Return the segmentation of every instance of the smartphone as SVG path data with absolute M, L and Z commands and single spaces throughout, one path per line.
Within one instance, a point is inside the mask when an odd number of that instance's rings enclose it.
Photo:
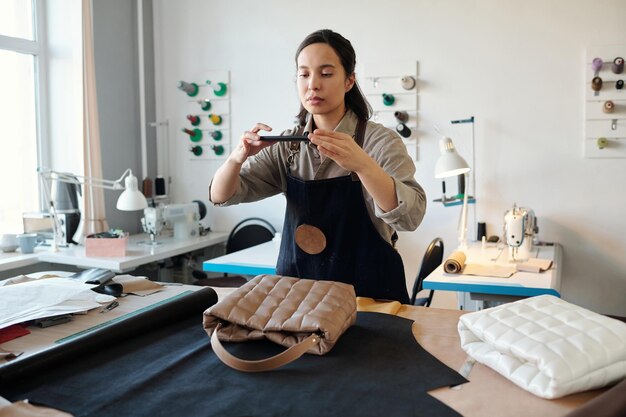
M 263 141 L 309 141 L 307 135 L 301 135 L 292 136 L 287 135 L 283 136 L 260 136 L 260 140 Z

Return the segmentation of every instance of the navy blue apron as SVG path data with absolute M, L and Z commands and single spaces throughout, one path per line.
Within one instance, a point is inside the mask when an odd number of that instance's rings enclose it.
M 394 247 L 382 238 L 370 219 L 364 200 L 361 182 L 355 174 L 330 179 L 306 181 L 293 177 L 288 166 L 287 171 L 286 212 L 281 241 L 281 247 L 276 269 L 278 274 L 302 278 L 338 281 L 351 284 L 355 287 L 356 295 L 378 299 L 395 300 L 405 304 L 410 304 L 406 287 L 403 263 L 401 257 Z M 326 237 L 326 246 L 321 253 L 313 255 L 305 252 L 296 243 L 295 234 L 296 228 L 301 225 L 309 225 L 319 228 Z M 355 140 L 362 147 L 366 122 L 359 120 Z

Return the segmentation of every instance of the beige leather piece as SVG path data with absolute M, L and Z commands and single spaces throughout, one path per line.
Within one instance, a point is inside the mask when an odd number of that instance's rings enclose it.
M 322 230 L 314 226 L 306 224 L 302 224 L 295 229 L 295 241 L 299 248 L 309 255 L 316 255 L 322 252 L 325 248 L 327 243 L 326 238 Z
M 476 363 L 468 377 L 470 383 L 461 385 L 459 389 L 441 388 L 429 391 L 429 394 L 451 407 L 465 417 L 473 417 L 496 416 L 500 417 L 563 416 L 569 411 L 598 395 L 599 390 L 575 394 L 555 400 L 547 400 L 536 396 L 518 387 L 513 383 L 483 364 Z M 457 327 L 459 317 L 467 312 L 463 311 L 421 307 L 403 305 L 398 315 L 414 321 L 412 328 L 413 334 L 420 345 L 452 369 L 460 370 L 468 355 L 462 350 Z
M 243 341 L 265 338 L 286 347 L 290 347 L 304 341 L 313 334 L 321 336 L 319 342 L 307 348 L 307 353 L 322 355 L 330 351 L 339 338 L 356 320 L 356 296 L 352 285 L 331 281 L 320 281 L 272 275 L 259 275 L 204 312 L 203 326 L 210 337 L 220 322 L 220 327 L 217 331 L 217 337 L 222 341 Z
M 48 407 L 35 405 L 31 404 L 26 401 L 18 401 L 6 406 L 0 407 L 0 417 L 72 417 L 72 415 L 68 413 Z

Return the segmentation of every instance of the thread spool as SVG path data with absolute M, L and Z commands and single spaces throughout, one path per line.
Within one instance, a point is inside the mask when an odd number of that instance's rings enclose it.
M 206 99 L 204 100 L 198 101 L 198 103 L 203 111 L 209 111 L 211 108 L 211 104 L 210 100 Z
M 396 111 L 395 113 L 394 111 L 394 116 L 398 122 L 402 123 L 406 123 L 408 121 L 409 117 L 408 113 L 405 111 Z
M 179 81 L 178 85 L 178 89 L 185 92 L 188 96 L 193 97 L 197 95 L 199 90 L 198 85 L 194 83 L 190 83 L 183 81 Z
M 402 137 L 407 138 L 411 136 L 411 129 L 407 127 L 404 123 L 401 123 L 396 126 L 396 130 Z
M 224 147 L 220 145 L 212 145 L 211 148 L 218 157 L 224 153 Z
M 208 117 L 211 122 L 215 125 L 219 125 L 221 124 L 223 120 L 221 116 L 214 114 L 209 114 Z
M 194 127 L 200 124 L 200 117 L 197 117 L 199 116 L 189 114 L 186 117 Z
M 624 58 L 620 57 L 616 57 L 613 62 L 612 65 L 612 72 L 616 74 L 621 74 L 624 70 Z
M 622 90 L 624 86 L 624 80 L 617 80 L 616 83 L 616 89 L 618 90 Z
M 203 152 L 203 150 L 201 146 L 197 145 L 190 148 L 190 152 L 191 152 L 196 156 L 201 156 Z
M 183 127 L 182 131 L 187 134 L 188 134 L 191 141 L 194 142 L 199 142 L 202 138 L 202 132 L 201 130 L 196 128 L 196 129 L 191 130 Z
M 395 100 L 395 98 L 393 95 L 384 93 L 382 95 L 383 100 L 383 104 L 386 106 L 390 106 L 394 104 Z
M 218 141 L 222 139 L 223 135 L 221 131 L 217 130 L 212 132 L 211 133 L 211 137 L 216 141 Z
M 166 195 L 165 184 L 164 178 L 160 176 L 157 176 L 155 180 L 155 192 L 156 196 L 161 196 Z
M 592 62 L 591 67 L 592 65 L 592 70 L 596 73 L 600 71 L 603 65 L 603 61 L 601 58 L 597 57 L 593 59 Z
M 603 149 L 608 146 L 608 142 L 607 138 L 603 137 L 601 137 L 597 139 L 597 145 L 598 149 Z
M 484 222 L 478 222 L 477 227 L 477 241 L 482 241 L 483 237 L 486 237 L 486 223 Z
M 408 90 L 409 90 L 413 89 L 416 85 L 416 81 L 414 77 L 410 76 L 403 76 L 400 81 L 401 81 L 401 85 L 403 89 Z
M 227 86 L 225 83 L 221 82 L 213 83 L 210 79 L 205 82 L 212 87 L 213 91 L 216 96 L 221 97 L 225 95 L 227 91 Z
M 603 81 L 602 80 L 600 77 L 597 76 L 592 79 L 591 86 L 592 90 L 596 92 L 599 92 L 602 88 Z
M 614 105 L 613 101 L 609 100 L 603 103 L 603 112 L 606 113 L 613 113 L 615 105 Z
M 152 198 L 153 194 L 153 183 L 151 179 L 146 177 L 143 181 L 142 186 L 142 190 L 143 194 L 147 199 Z

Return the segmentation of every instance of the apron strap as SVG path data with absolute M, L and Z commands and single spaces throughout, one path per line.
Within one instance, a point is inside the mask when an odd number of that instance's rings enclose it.
M 367 121 L 359 119 L 357 125 L 354 137 L 355 142 L 362 148 L 363 146 L 364 139 Z M 289 147 L 289 153 L 287 161 L 289 166 L 291 166 L 295 157 L 295 154 L 299 152 L 301 144 L 301 141 L 291 141 Z M 354 181 L 360 181 L 360 180 L 357 174 L 351 171 L 351 179 Z M 296 135 L 301 135 L 304 133 L 305 125 L 298 128 Z

